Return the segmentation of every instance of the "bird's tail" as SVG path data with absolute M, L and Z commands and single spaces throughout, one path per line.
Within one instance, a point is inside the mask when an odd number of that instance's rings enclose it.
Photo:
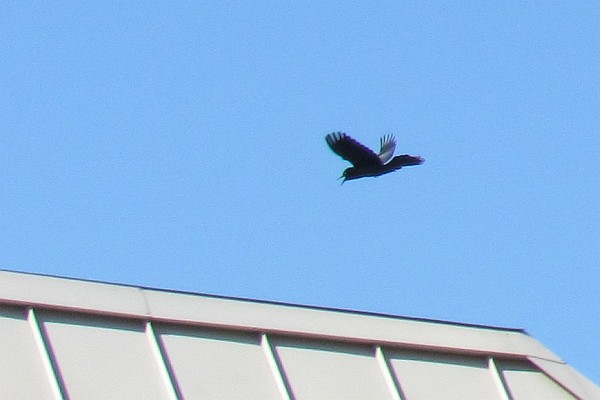
M 393 158 L 387 165 L 396 169 L 398 169 L 407 166 L 413 166 L 422 164 L 425 160 L 422 157 L 405 154 L 406 155 L 400 155 Z

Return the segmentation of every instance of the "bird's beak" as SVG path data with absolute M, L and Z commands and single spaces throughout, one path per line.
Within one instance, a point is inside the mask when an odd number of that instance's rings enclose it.
M 345 181 L 346 180 L 344 176 L 344 175 L 341 176 L 337 179 L 340 180 L 341 178 L 342 182 L 339 184 L 342 185 Z

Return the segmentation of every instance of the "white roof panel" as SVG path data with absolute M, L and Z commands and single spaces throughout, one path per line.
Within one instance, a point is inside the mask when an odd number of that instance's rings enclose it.
M 52 397 L 52 389 L 30 327 L 26 317 L 26 310 L 10 307 L 0 306 L 0 399 L 36 399 Z
M 281 362 L 282 368 L 290 384 L 295 399 L 328 399 L 333 400 L 358 399 L 388 399 L 392 398 L 374 354 L 373 349 L 366 346 L 359 346 L 344 344 L 328 344 L 309 341 L 285 340 L 272 341 Z
M 83 398 L 112 399 L 163 399 L 167 397 L 167 391 L 162 382 L 159 367 L 154 359 L 142 322 L 84 315 L 39 312 L 38 317 L 43 326 L 48 343 L 51 349 L 69 397 L 76 399 Z
M 499 361 L 497 365 L 512 399 L 517 400 L 545 400 L 549 399 L 558 400 L 576 400 L 577 398 L 568 392 L 557 383 L 541 371 L 534 368 L 531 364 L 520 361 Z
M 407 351 L 390 351 L 387 355 L 405 398 L 409 399 L 424 400 L 432 399 L 461 400 L 478 399 L 503 400 L 494 381 L 493 374 L 488 368 L 488 359 L 481 357 L 472 357 L 461 355 L 448 355 L 423 352 Z
M 279 393 L 271 371 L 260 344 L 260 340 L 257 334 L 218 332 L 218 331 L 186 327 L 174 327 L 160 324 L 155 330 L 161 341 L 165 354 L 168 358 L 182 396 L 191 399 L 241 399 L 245 398 L 260 399 L 279 399 Z

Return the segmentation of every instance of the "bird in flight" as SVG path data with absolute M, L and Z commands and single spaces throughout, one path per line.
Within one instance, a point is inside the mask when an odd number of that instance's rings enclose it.
M 406 166 L 420 165 L 425 161 L 422 157 L 407 155 L 399 155 L 392 158 L 396 146 L 396 142 L 393 135 L 387 135 L 380 138 L 380 150 L 378 154 L 355 140 L 345 133 L 341 132 L 334 132 L 327 135 L 325 139 L 331 150 L 344 159 L 350 162 L 353 166 L 346 169 L 342 175 L 343 181 L 356 179 L 364 177 L 375 177 L 392 172 Z

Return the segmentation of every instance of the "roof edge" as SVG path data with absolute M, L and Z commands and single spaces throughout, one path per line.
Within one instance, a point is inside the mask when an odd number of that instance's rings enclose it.
M 292 303 L 280 301 L 248 298 L 246 297 L 230 296 L 165 288 L 158 288 L 140 285 L 113 282 L 82 278 L 41 273 L 36 273 L 7 269 L 0 268 L 0 272 L 6 272 L 19 275 L 43 277 L 70 281 L 114 286 L 162 293 L 177 294 L 202 297 L 222 300 L 239 301 L 260 304 L 280 306 L 322 311 L 328 311 L 366 316 L 396 319 L 419 322 L 423 322 L 444 325 L 460 326 L 470 328 L 489 329 L 497 331 L 515 332 L 530 336 L 528 332 L 523 328 L 503 327 L 483 324 L 462 322 L 422 317 L 408 316 L 386 313 L 324 306 L 304 304 Z

